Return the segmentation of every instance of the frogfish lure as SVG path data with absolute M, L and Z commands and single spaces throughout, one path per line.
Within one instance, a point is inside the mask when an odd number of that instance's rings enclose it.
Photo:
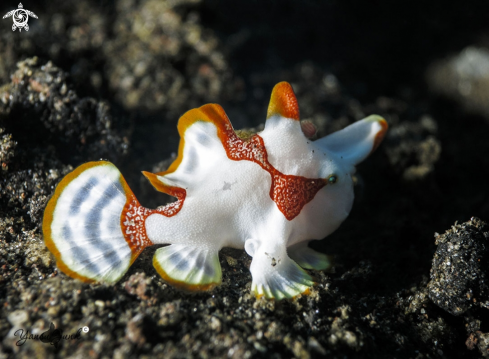
M 156 244 L 170 244 L 155 250 L 153 265 L 162 278 L 173 286 L 189 291 L 202 291 L 211 289 L 220 283 L 222 276 L 218 253 L 222 247 L 244 248 L 251 257 L 252 290 L 256 296 L 279 299 L 293 297 L 306 292 L 315 283 L 305 269 L 325 270 L 330 266 L 329 257 L 308 247 L 311 240 L 324 238 L 337 229 L 350 212 L 354 197 L 352 177 L 356 165 L 374 151 L 381 142 L 388 127 L 384 119 L 376 115 L 370 116 L 326 137 L 313 141 L 304 134 L 311 132 L 311 124 L 300 123 L 297 99 L 289 83 L 281 82 L 273 88 L 264 130 L 252 136 L 237 135 L 222 107 L 216 104 L 208 104 L 185 113 L 177 124 L 181 138 L 177 157 L 168 170 L 158 173 L 142 172 L 156 189 L 176 198 L 174 202 L 153 210 L 141 206 L 117 168 L 108 161 L 89 162 L 78 167 L 59 183 L 45 210 L 43 224 L 45 243 L 56 258 L 59 269 L 70 276 L 88 282 L 116 283 L 123 276 L 144 248 Z

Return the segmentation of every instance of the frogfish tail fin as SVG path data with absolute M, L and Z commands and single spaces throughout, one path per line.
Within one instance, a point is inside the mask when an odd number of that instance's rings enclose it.
M 112 163 L 105 161 L 98 161 L 83 164 L 67 175 L 58 185 L 44 212 L 43 229 L 45 244 L 56 258 L 58 268 L 68 275 L 86 282 L 98 282 L 115 283 L 121 278 L 144 248 L 153 244 L 146 236 L 144 221 L 151 210 L 146 209 L 140 205 L 119 171 Z

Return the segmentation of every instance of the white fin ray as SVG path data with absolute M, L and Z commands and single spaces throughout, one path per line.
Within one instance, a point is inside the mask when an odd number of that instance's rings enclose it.
M 83 247 L 88 245 L 89 246 L 100 241 L 100 237 L 96 239 L 88 241 L 80 241 L 76 243 L 76 245 L 70 247 L 66 246 L 61 250 L 59 250 L 59 253 L 63 254 L 64 253 L 68 253 L 72 252 L 78 248 Z M 119 250 L 124 251 L 127 245 L 128 244 L 122 243 L 118 244 L 120 245 L 111 245 L 111 249 L 114 250 Z M 102 253 L 98 254 L 100 255 L 94 255 L 92 254 L 89 259 L 94 262 L 98 260 L 99 259 L 104 257 L 106 252 Z M 120 237 L 104 237 L 104 240 L 108 240 L 117 239 Z M 83 260 L 80 260 L 80 263 L 87 260 L 87 259 Z

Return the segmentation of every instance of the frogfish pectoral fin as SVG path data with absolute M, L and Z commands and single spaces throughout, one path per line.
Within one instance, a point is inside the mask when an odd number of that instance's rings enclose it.
M 251 289 L 255 296 L 260 297 L 264 296 L 269 299 L 275 299 L 280 300 L 286 298 L 292 298 L 302 294 L 307 294 L 310 288 L 314 283 L 311 277 L 295 262 L 288 256 L 285 248 L 281 248 L 274 250 L 268 250 L 260 246 L 249 245 L 248 239 L 245 249 L 253 258 L 250 268 L 253 280 Z M 253 250 L 249 249 L 254 246 Z
M 300 266 L 305 269 L 324 270 L 328 270 L 332 269 L 334 262 L 333 257 L 329 255 L 324 254 L 314 250 L 308 247 L 308 242 L 300 242 L 286 249 L 292 259 Z
M 119 171 L 112 163 L 104 161 L 84 163 L 62 179 L 58 185 L 44 212 L 43 229 L 45 244 L 56 258 L 59 269 L 68 275 L 86 282 L 97 282 L 116 283 L 126 272 L 132 263 L 146 246 L 154 244 L 145 236 L 144 223 L 144 214 L 145 208 L 141 207 Z
M 192 245 L 178 244 L 174 244 L 158 249 L 155 253 L 153 260 L 153 265 L 162 278 L 170 284 L 182 290 L 193 292 L 210 290 L 221 283 L 222 276 L 218 253 L 218 249 L 212 249 Z

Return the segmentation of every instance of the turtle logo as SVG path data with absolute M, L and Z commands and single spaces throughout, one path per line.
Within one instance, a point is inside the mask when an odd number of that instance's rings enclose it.
M 12 30 L 14 31 L 18 28 L 20 33 L 21 32 L 23 27 L 27 32 L 29 30 L 28 21 L 29 16 L 30 16 L 37 19 L 39 17 L 32 12 L 28 10 L 23 9 L 23 7 L 22 3 L 19 3 L 18 8 L 9 12 L 3 16 L 3 19 L 12 16 L 14 24 L 13 23 Z

